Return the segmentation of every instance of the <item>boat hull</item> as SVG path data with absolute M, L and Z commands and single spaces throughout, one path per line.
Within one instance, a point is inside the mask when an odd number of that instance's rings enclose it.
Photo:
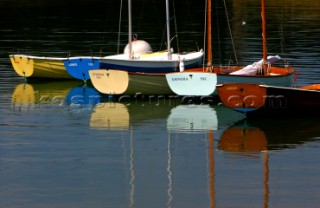
M 92 69 L 99 69 L 100 67 L 100 57 L 71 57 L 66 60 L 64 60 L 64 65 L 67 71 L 73 78 L 86 81 L 90 79 L 89 73 L 88 71 Z
M 228 84 L 218 85 L 217 88 L 220 98 L 225 105 L 237 111 L 244 113 L 249 117 L 262 116 L 267 117 L 290 116 L 314 116 L 315 114 L 320 112 L 320 91 L 289 87 L 284 87 L 264 85 L 252 84 L 235 83 L 233 84 Z
M 104 94 L 121 95 L 163 95 L 174 94 L 168 85 L 164 74 L 156 73 L 149 74 L 145 73 L 130 73 L 126 71 L 122 70 L 111 70 L 102 69 L 98 70 L 90 70 L 89 72 L 92 84 L 99 92 Z
M 32 78 L 67 79 L 72 79 L 73 77 L 69 75 L 65 67 L 64 66 L 64 62 L 67 58 L 44 57 L 33 56 L 21 55 L 10 55 L 10 60 L 14 69 L 18 75 L 27 78 Z
M 169 86 L 175 94 L 179 95 L 180 96 L 205 96 L 213 94 L 215 90 L 215 88 L 217 81 L 217 75 L 214 73 L 206 72 L 208 73 L 202 72 L 204 73 L 191 72 L 188 72 L 184 73 L 170 73 L 166 74 L 166 78 Z
M 228 67 L 223 67 L 221 68 L 213 68 L 209 70 L 212 71 L 207 73 L 208 69 L 204 68 L 198 68 L 187 70 L 183 72 L 179 72 L 171 73 L 166 74 L 167 80 L 170 86 L 174 92 L 189 92 L 189 95 L 195 96 L 199 95 L 203 96 L 207 96 L 211 95 L 218 96 L 218 92 L 215 88 L 215 84 L 236 83 L 252 83 L 269 85 L 280 86 L 286 86 L 288 87 L 293 85 L 295 73 L 294 72 L 294 68 L 290 67 L 287 68 L 273 67 L 270 68 L 270 73 L 267 75 L 230 75 L 230 71 L 235 71 L 240 69 L 242 67 L 236 67 L 232 68 Z M 209 87 L 199 87 L 203 82 L 203 80 L 210 80 L 211 74 L 216 74 L 216 80 L 210 83 L 206 83 L 214 91 L 205 90 Z M 203 78 L 197 82 L 190 79 L 186 79 L 190 74 L 198 74 L 198 76 Z M 186 95 L 183 93 L 176 93 L 179 95 Z
M 187 69 L 195 67 L 198 67 L 202 65 L 203 57 L 203 52 L 196 52 L 189 55 L 183 55 L 179 56 L 175 54 L 171 60 L 167 60 L 167 56 L 166 53 L 156 55 L 148 54 L 139 58 L 135 59 L 128 59 L 128 55 L 124 54 L 119 55 L 109 56 L 102 58 L 100 64 L 100 68 L 105 69 L 113 69 L 124 70 L 130 72 L 156 73 L 161 73 L 176 72 L 180 70 L 179 68 L 180 64 L 180 60 L 183 60 L 184 68 Z
M 294 70 L 292 69 L 280 68 L 283 70 L 288 72 L 289 73 L 281 74 L 273 73 L 269 75 L 257 75 L 251 76 L 237 75 L 217 74 L 217 82 L 218 84 L 231 83 L 249 83 L 260 84 L 278 86 L 283 86 L 288 87 L 293 85 L 294 79 Z

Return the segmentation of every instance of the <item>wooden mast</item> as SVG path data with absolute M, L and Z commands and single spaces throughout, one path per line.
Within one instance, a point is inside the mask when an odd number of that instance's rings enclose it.
M 207 66 L 210 67 L 212 66 L 212 45 L 211 28 L 211 0 L 207 0 Z
M 267 59 L 267 49 L 266 32 L 266 27 L 265 10 L 265 0 L 262 0 L 261 3 L 261 9 L 262 25 L 262 34 L 263 50 L 263 75 L 267 75 L 267 67 L 266 63 Z

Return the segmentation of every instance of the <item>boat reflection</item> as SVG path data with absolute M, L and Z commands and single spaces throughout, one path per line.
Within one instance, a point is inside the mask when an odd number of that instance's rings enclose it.
M 205 206 L 210 207 L 216 207 L 216 195 L 215 182 L 216 178 L 215 173 L 215 138 L 216 132 L 225 127 L 244 118 L 243 114 L 233 111 L 226 107 L 217 105 L 213 106 L 207 105 L 179 105 L 171 110 L 167 123 L 167 128 L 169 133 L 168 144 L 168 155 L 171 156 L 171 146 L 172 140 L 177 143 L 174 139 L 177 138 L 183 142 L 183 138 L 202 138 L 203 143 L 205 146 L 204 163 L 204 167 L 207 177 L 207 194 L 209 197 L 209 203 Z M 175 148 L 183 147 L 184 145 L 180 143 L 180 145 L 176 145 Z M 193 167 L 192 162 L 185 161 Z M 176 133 L 179 137 L 173 137 Z M 184 175 L 190 175 L 186 171 Z M 179 136 L 183 133 L 183 137 Z
M 129 181 L 129 197 L 130 207 L 135 207 L 136 201 L 136 187 L 140 177 L 136 178 L 136 172 L 142 171 L 136 168 L 136 163 L 144 161 L 135 155 L 137 154 L 135 149 L 137 145 L 134 137 L 136 129 L 142 126 L 142 128 L 149 123 L 164 124 L 170 112 L 170 109 L 176 106 L 176 103 L 167 102 L 151 101 L 146 102 L 137 100 L 130 102 L 103 102 L 95 106 L 92 112 L 90 122 L 90 128 L 101 130 L 117 130 L 127 132 L 129 137 L 127 145 L 129 149 L 128 164 L 129 169 L 128 172 L 130 180 Z M 172 180 L 170 177 L 172 174 L 170 168 L 170 146 L 168 152 L 168 166 L 167 168 L 169 184 L 168 192 L 168 204 L 173 199 L 172 194 L 170 190 L 172 190 Z
M 135 100 L 137 101 L 123 102 L 116 102 L 112 101 L 108 102 L 102 102 L 96 105 L 93 109 L 91 116 L 90 123 L 90 127 L 103 130 L 129 130 L 133 126 L 137 126 L 155 119 L 160 122 L 165 120 L 168 116 L 170 112 L 170 109 L 177 105 L 175 102 L 171 103 L 171 102 L 147 101 L 143 101 Z
M 266 136 L 262 130 L 256 127 L 252 127 L 247 124 L 245 119 L 241 121 L 230 127 L 225 131 L 223 133 L 218 143 L 218 149 L 221 150 L 231 152 L 241 152 L 260 153 L 264 152 L 264 179 L 263 183 L 264 193 L 263 207 L 267 208 L 269 201 L 269 184 L 268 186 L 269 180 L 269 154 L 267 150 L 268 148 L 268 144 Z
M 303 119 L 277 119 L 273 120 L 269 119 L 244 119 L 237 122 L 224 131 L 219 142 L 219 150 L 242 152 L 258 152 L 266 150 L 277 150 L 287 148 L 293 148 L 306 142 L 311 141 L 315 138 L 320 136 L 320 131 L 319 127 L 320 123 L 320 119 L 314 118 L 307 118 Z
M 45 82 L 31 82 L 18 84 L 15 88 L 12 95 L 12 100 L 13 110 L 20 111 L 24 109 L 30 109 L 39 107 L 43 105 L 49 105 L 74 107 L 91 104 L 92 105 L 99 103 L 102 97 L 92 86 L 88 85 L 83 85 L 83 81 L 49 81 Z
M 269 152 L 275 150 L 279 150 L 289 148 L 294 148 L 302 144 L 313 140 L 320 136 L 320 128 L 319 130 L 320 119 L 279 119 L 275 120 L 267 119 L 244 119 L 235 123 L 223 132 L 218 143 L 218 149 L 226 152 L 253 154 L 257 154 L 263 156 L 264 177 L 263 181 L 264 195 L 263 207 L 268 207 L 269 205 Z
M 206 105 L 180 105 L 171 109 L 171 111 L 167 121 L 167 128 L 169 131 L 188 132 L 208 130 L 218 130 L 218 121 L 217 114 L 215 110 L 212 106 Z
M 181 133 L 188 134 L 193 133 L 196 135 L 204 133 L 205 145 L 209 147 L 209 164 L 205 166 L 208 172 L 210 173 L 208 178 L 209 184 L 210 207 L 213 207 L 215 199 L 214 190 L 214 176 L 213 167 L 214 163 L 213 156 L 213 131 L 218 129 L 218 118 L 217 113 L 214 107 L 209 105 L 179 105 L 172 109 L 169 116 L 167 120 L 167 128 L 169 133 L 168 140 L 168 169 L 167 167 L 169 181 L 168 188 L 168 207 L 172 207 L 173 198 L 172 173 L 172 155 L 171 151 L 175 148 L 180 148 L 177 146 L 172 149 L 172 141 L 174 137 L 172 139 L 171 133 L 176 133 L 180 134 Z M 188 175 L 187 173 L 184 174 Z
M 218 125 L 225 126 L 244 118 L 243 114 L 235 112 L 223 106 L 184 104 L 180 99 L 170 100 L 154 100 L 144 101 L 131 99 L 126 102 L 114 102 L 116 101 L 101 102 L 94 106 L 91 116 L 90 127 L 95 128 L 108 130 L 127 130 L 132 126 L 140 126 L 145 123 L 151 122 L 155 120 L 160 124 L 165 124 L 169 133 L 176 132 L 183 132 L 187 133 L 194 132 L 201 132 L 218 129 Z
M 135 188 L 143 185 L 147 182 L 141 183 L 141 175 L 145 175 L 145 168 L 140 167 L 141 163 L 146 164 L 148 168 L 148 176 L 144 176 L 144 181 L 155 181 L 149 178 L 157 178 L 162 182 L 161 188 L 167 181 L 167 189 L 162 191 L 167 194 L 166 207 L 172 207 L 178 200 L 182 193 L 176 192 L 182 187 L 189 186 L 198 188 L 203 192 L 197 196 L 203 197 L 203 203 L 214 207 L 215 201 L 215 197 L 214 182 L 215 178 L 214 169 L 214 131 L 219 130 L 219 119 L 221 118 L 221 125 L 226 125 L 243 118 L 243 115 L 222 106 L 198 105 L 192 104 L 188 105 L 177 102 L 169 101 L 151 101 L 145 102 L 138 101 L 130 103 L 120 102 L 102 102 L 95 106 L 91 114 L 90 124 L 90 128 L 100 130 L 106 130 L 105 136 L 113 135 L 110 130 L 120 131 L 122 136 L 126 135 L 129 139 L 124 141 L 123 147 L 127 146 L 129 154 L 127 158 L 127 163 L 129 168 L 128 173 L 130 177 L 129 183 L 130 205 L 134 206 L 139 197 L 144 192 L 140 189 Z M 194 177 L 199 174 L 206 175 L 208 183 L 203 183 L 203 181 L 196 179 L 192 183 L 189 179 Z M 164 168 L 166 172 L 166 180 L 158 174 L 163 172 Z M 156 147 L 150 148 L 149 143 L 156 143 Z M 156 141 L 152 139 L 156 133 Z M 163 154 L 159 156 L 161 149 Z M 158 169 L 154 173 L 152 169 Z M 209 193 L 210 199 L 206 198 Z M 185 151 L 186 148 L 190 150 L 192 151 Z M 149 151 L 154 148 L 157 150 Z M 141 155 L 147 154 L 147 157 Z

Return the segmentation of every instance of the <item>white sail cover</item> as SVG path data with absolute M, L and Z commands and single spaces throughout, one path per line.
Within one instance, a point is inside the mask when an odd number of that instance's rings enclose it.
M 256 62 L 241 69 L 235 72 L 230 73 L 230 75 L 242 75 L 253 76 L 257 74 L 260 69 L 261 71 L 263 63 L 263 59 L 262 59 L 258 62 Z M 277 55 L 275 56 L 268 56 L 267 59 L 267 64 L 271 64 L 271 65 L 277 61 L 281 59 L 281 57 Z

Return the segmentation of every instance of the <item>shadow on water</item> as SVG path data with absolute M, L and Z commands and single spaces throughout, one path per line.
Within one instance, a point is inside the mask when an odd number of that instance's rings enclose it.
M 224 153 L 233 155 L 233 163 L 241 163 L 241 158 L 245 157 L 254 161 L 255 160 L 261 158 L 263 165 L 263 171 L 260 175 L 264 177 L 259 180 L 263 181 L 263 198 L 262 207 L 266 208 L 272 206 L 273 201 L 270 197 L 272 193 L 271 188 L 274 181 L 271 178 L 270 173 L 277 174 L 272 165 L 277 166 L 277 162 L 273 160 L 270 160 L 272 152 L 281 150 L 297 148 L 306 143 L 319 140 L 320 136 L 320 130 L 319 128 L 320 120 L 316 118 L 300 119 L 280 119 L 274 120 L 259 118 L 261 119 L 245 119 L 247 118 L 237 121 L 224 130 L 218 142 L 217 149 L 224 152 Z M 248 171 L 243 167 L 237 167 L 232 169 L 232 173 L 227 173 L 231 175 L 229 186 L 237 188 L 238 187 L 236 180 L 240 178 L 244 181 L 249 180 L 251 185 L 256 180 L 253 178 L 248 179 L 248 175 L 244 174 Z M 250 194 L 250 188 L 247 189 L 247 194 Z M 236 203 L 234 199 L 231 204 L 235 205 Z M 291 173 L 296 172 L 294 167 Z M 214 171 L 219 173 L 219 168 Z M 234 192 L 241 195 L 239 191 Z M 289 190 L 287 192 L 291 194 Z
M 294 118 L 288 119 L 244 119 L 237 122 L 224 131 L 219 142 L 219 149 L 228 151 L 243 152 L 258 152 L 268 150 L 279 150 L 289 148 L 294 148 L 304 143 L 313 141 L 319 139 L 320 135 L 320 131 L 319 127 L 320 123 L 320 119 L 307 117 L 303 119 L 299 118 L 295 119 Z

